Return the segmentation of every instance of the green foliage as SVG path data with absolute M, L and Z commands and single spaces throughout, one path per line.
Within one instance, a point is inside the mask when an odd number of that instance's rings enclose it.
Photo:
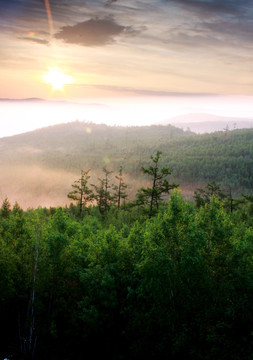
M 68 196 L 71 199 L 78 201 L 79 205 L 80 213 L 82 212 L 83 206 L 86 207 L 88 203 L 92 201 L 93 197 L 93 195 L 92 191 L 88 186 L 88 181 L 90 177 L 89 175 L 90 169 L 86 171 L 82 170 L 81 171 L 81 175 L 80 179 L 76 180 L 74 184 L 72 186 L 74 190 L 69 193 Z
M 126 191 L 126 190 L 128 186 L 124 181 L 123 176 L 123 171 L 122 166 L 120 166 L 119 173 L 119 174 L 114 177 L 118 180 L 118 184 L 117 185 L 113 185 L 113 189 L 115 192 L 113 196 L 113 198 L 119 210 L 121 203 L 121 201 L 126 199 L 128 197 Z
M 1 324 L 0 337 L 1 341 L 0 356 L 20 359 L 33 358 L 28 345 L 32 333 L 32 347 L 34 351 L 34 359 L 58 359 L 108 357 L 114 359 L 163 358 L 180 359 L 236 359 L 250 360 L 252 355 L 253 285 L 253 233 L 251 216 L 246 216 L 250 200 L 242 202 L 231 214 L 217 194 L 213 194 L 205 205 L 199 208 L 183 198 L 177 189 L 172 191 L 168 202 L 159 208 L 156 214 L 148 219 L 140 213 L 137 207 L 123 207 L 112 206 L 102 215 L 96 205 L 83 217 L 72 208 L 41 209 L 22 211 L 18 206 L 0 219 L 0 308 Z
M 1 217 L 4 218 L 8 218 L 10 214 L 11 210 L 11 205 L 7 197 L 3 200 L 2 206 L 0 212 Z
M 93 197 L 94 197 L 96 201 L 99 208 L 100 213 L 103 214 L 110 209 L 111 204 L 112 205 L 113 201 L 113 197 L 111 194 L 110 190 L 111 186 L 109 176 L 112 172 L 105 168 L 103 168 L 104 178 L 98 178 L 99 184 L 100 185 L 96 185 L 92 184 L 95 190 L 95 193 Z
M 216 182 L 214 180 L 206 185 L 205 189 L 200 188 L 196 189 L 194 193 L 194 197 L 197 207 L 204 206 L 204 205 L 209 203 L 212 196 L 215 195 L 221 200 L 223 200 L 227 196 L 221 189 L 219 184 L 216 184 Z
M 151 160 L 153 161 L 153 165 L 151 165 L 147 168 L 141 166 L 141 171 L 145 174 L 151 175 L 152 183 L 152 187 L 144 188 L 143 187 L 138 191 L 137 195 L 136 204 L 139 205 L 149 205 L 149 218 L 154 214 L 154 207 L 157 211 L 162 200 L 162 194 L 169 194 L 170 190 L 171 190 L 179 186 L 174 183 L 170 184 L 166 178 L 171 173 L 169 169 L 164 167 L 160 170 L 158 165 L 162 152 L 157 151 L 155 156 L 151 156 Z

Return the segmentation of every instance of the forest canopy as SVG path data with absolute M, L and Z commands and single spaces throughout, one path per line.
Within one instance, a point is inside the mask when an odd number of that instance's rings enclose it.
M 0 308 L 1 324 L 0 337 L 1 341 L 0 358 L 17 359 L 65 359 L 104 356 L 114 359 L 161 358 L 182 359 L 251 359 L 252 352 L 253 288 L 252 276 L 253 272 L 252 251 L 253 238 L 252 221 L 253 208 L 251 196 L 244 196 L 231 211 L 226 201 L 214 193 L 204 203 L 196 204 L 183 198 L 178 189 L 173 189 L 169 201 L 163 202 L 150 219 L 149 212 L 136 204 L 130 206 L 113 204 L 101 213 L 98 205 L 86 206 L 80 214 L 79 203 L 66 207 L 30 209 L 24 212 L 17 203 L 12 207 L 8 199 L 4 200 L 0 213 Z M 218 189 L 212 183 L 212 189 Z

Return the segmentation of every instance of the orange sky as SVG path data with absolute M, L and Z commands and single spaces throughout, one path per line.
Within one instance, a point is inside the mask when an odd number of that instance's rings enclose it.
M 243 94 L 252 95 L 253 88 L 252 69 L 252 22 L 253 6 L 247 1 L 187 0 L 168 1 L 150 0 L 123 0 L 57 1 L 48 2 L 51 10 L 50 17 L 46 10 L 46 3 L 38 0 L 22 0 L 6 1 L 0 0 L 1 58 L 0 78 L 1 82 L 0 97 L 16 98 L 33 97 L 49 98 L 54 97 L 79 98 L 113 96 L 129 96 L 129 92 L 144 95 L 149 92 L 159 96 L 160 93 L 194 93 Z M 64 94 L 51 93 L 51 87 L 43 82 L 43 76 L 49 67 L 57 66 L 75 79 L 72 85 L 65 88 Z
M 164 119 L 185 112 L 206 112 L 230 116 L 253 117 L 252 107 L 253 83 L 252 58 L 253 6 L 249 0 L 172 0 L 76 0 L 70 1 L 50 0 L 44 2 L 40 0 L 0 0 L 0 83 L 0 98 L 19 99 L 28 98 L 61 99 L 69 101 L 82 101 L 87 104 L 96 102 L 103 106 L 114 106 L 113 112 L 115 120 L 122 112 L 129 117 L 129 124 L 138 121 L 142 124 L 148 119 L 153 121 Z M 57 69 L 72 80 L 67 85 L 57 86 L 44 79 L 50 68 Z M 145 107 L 150 109 L 144 113 Z M 96 116 L 102 116 L 98 111 Z

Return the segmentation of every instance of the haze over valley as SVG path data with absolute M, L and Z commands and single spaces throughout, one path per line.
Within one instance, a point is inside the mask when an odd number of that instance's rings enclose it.
M 253 129 L 245 129 L 227 130 L 201 135 L 169 125 L 159 125 L 130 127 L 110 126 L 103 124 L 95 124 L 77 121 L 69 123 L 55 125 L 25 133 L 0 139 L 0 165 L 2 170 L 0 174 L 0 195 L 3 199 L 7 196 L 13 204 L 16 200 L 23 208 L 42 206 L 62 206 L 71 203 L 67 196 L 72 184 L 79 175 L 81 170 L 91 169 L 91 183 L 96 183 L 101 176 L 103 167 L 114 172 L 111 177 L 115 182 L 115 177 L 122 165 L 126 180 L 130 185 L 128 190 L 129 200 L 134 200 L 137 190 L 149 181 L 141 173 L 141 167 L 148 164 L 150 156 L 160 149 L 163 154 L 161 161 L 161 166 L 168 166 L 171 170 L 171 179 L 180 185 L 180 189 L 186 197 L 192 198 L 195 189 L 200 186 L 204 186 L 208 181 L 217 181 L 226 189 L 232 187 L 234 194 L 239 194 L 243 191 L 249 192 L 252 187 L 253 170 L 252 153 Z
M 191 131 L 198 133 L 221 131 L 227 127 L 231 130 L 233 129 L 250 128 L 253 126 L 252 103 L 251 97 L 211 96 L 185 95 L 175 94 L 174 96 L 154 97 L 149 97 L 93 99 L 85 100 L 79 99 L 72 101 L 61 99 L 50 100 L 40 99 L 21 99 L 17 100 L 7 99 L 0 99 L 0 118 L 1 124 L 0 133 L 0 137 L 9 136 L 56 124 L 71 122 L 76 120 L 98 124 L 102 123 L 112 126 L 142 126 L 160 124 L 165 125 L 170 124 L 185 129 L 190 128 Z

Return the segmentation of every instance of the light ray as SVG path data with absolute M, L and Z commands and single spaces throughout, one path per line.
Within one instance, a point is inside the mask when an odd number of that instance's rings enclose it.
M 53 20 L 50 6 L 49 0 L 45 0 L 45 5 L 47 13 L 49 27 L 51 38 L 55 38 L 54 37 Z

